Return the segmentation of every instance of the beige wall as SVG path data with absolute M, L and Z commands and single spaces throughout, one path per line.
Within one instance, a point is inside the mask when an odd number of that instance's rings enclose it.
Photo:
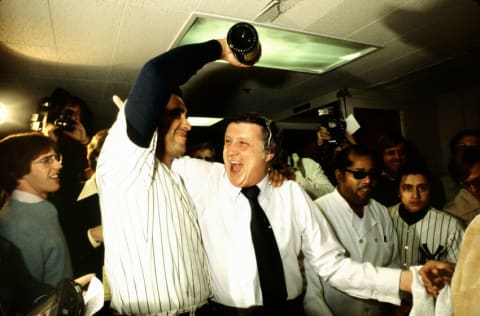
M 448 144 L 452 136 L 462 128 L 480 128 L 480 86 L 471 87 L 454 90 L 430 97 L 422 97 L 408 96 L 376 91 L 365 92 L 352 90 L 352 98 L 347 99 L 347 114 L 352 113 L 353 107 L 396 110 L 400 111 L 402 122 L 402 129 L 405 137 L 414 142 L 425 156 L 432 171 L 440 176 L 447 175 L 447 165 L 449 157 Z

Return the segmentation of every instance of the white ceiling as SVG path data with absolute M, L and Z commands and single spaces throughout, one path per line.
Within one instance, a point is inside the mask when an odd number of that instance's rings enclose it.
M 200 71 L 184 88 L 185 96 L 191 115 L 207 114 L 221 116 L 240 111 L 255 111 L 277 118 L 285 118 L 292 109 L 317 97 L 344 88 L 364 89 L 379 87 L 414 93 L 435 91 L 434 87 L 478 79 L 480 43 L 480 4 L 473 0 L 285 0 L 279 5 L 283 13 L 271 23 L 278 26 L 373 44 L 384 48 L 371 55 L 323 75 L 317 75 L 256 68 L 245 71 L 219 63 L 210 64 Z M 98 128 L 107 126 L 117 111 L 110 100 L 113 93 L 126 97 L 134 79 L 143 63 L 160 52 L 166 51 L 193 12 L 214 14 L 250 21 L 268 4 L 269 0 L 7 0 L 0 0 L 0 101 L 8 106 L 16 121 L 0 126 L 0 132 L 28 125 L 28 119 L 40 98 L 50 95 L 56 87 L 62 87 L 85 100 L 95 114 L 95 123 Z M 473 76 L 458 75 L 457 68 Z

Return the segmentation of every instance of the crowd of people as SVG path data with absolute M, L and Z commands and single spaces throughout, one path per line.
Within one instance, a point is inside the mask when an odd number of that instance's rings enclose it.
M 452 137 L 449 170 L 459 192 L 447 203 L 441 182 L 428 170 L 427 164 L 411 143 L 398 134 L 386 134 L 379 139 L 376 151 L 355 142 L 354 135 L 346 134 L 346 141 L 334 147 L 328 146 L 329 132 L 323 127 L 318 128 L 316 146 L 321 147 L 322 159 L 291 154 L 283 147 L 281 133 L 274 122 L 256 113 L 243 113 L 229 119 L 226 124 L 221 163 L 209 142 L 187 147 L 187 135 L 192 128 L 188 120 L 188 110 L 179 87 L 206 64 L 221 58 L 234 67 L 250 68 L 236 59 L 224 38 L 175 48 L 152 59 L 144 65 L 125 103 L 116 98 L 119 112 L 113 125 L 90 136 L 90 112 L 84 101 L 59 88 L 52 93 L 47 123 L 42 130 L 8 135 L 0 143 L 0 165 L 1 204 L 0 219 L 0 288 L 0 316 L 28 312 L 38 299 L 66 278 L 73 279 L 93 272 L 105 285 L 105 305 L 98 315 L 407 315 L 418 310 L 424 299 L 418 295 L 418 289 L 435 297 L 445 298 L 445 288 L 452 288 L 446 304 L 452 306 L 455 315 L 473 315 L 477 308 L 478 285 L 470 276 L 477 271 L 476 258 L 480 255 L 472 249 L 480 223 L 476 216 L 480 211 L 480 131 L 465 130 Z

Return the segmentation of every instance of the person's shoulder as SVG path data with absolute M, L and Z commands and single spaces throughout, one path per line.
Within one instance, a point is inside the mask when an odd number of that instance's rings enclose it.
M 314 200 L 315 204 L 318 206 L 320 206 L 332 203 L 332 201 L 335 201 L 339 199 L 343 199 L 336 189 L 328 193 L 326 194 L 325 194 L 318 198 Z
M 467 228 L 466 230 L 476 234 L 480 235 L 480 215 L 477 215 L 470 223 Z
M 270 185 L 272 189 L 272 190 L 277 191 L 284 191 L 282 192 L 289 191 L 298 191 L 303 190 L 300 184 L 297 182 L 296 181 L 287 179 L 280 185 L 275 187 Z
M 439 219 L 449 220 L 453 222 L 458 226 L 462 227 L 464 226 L 463 223 L 462 219 L 458 217 L 453 214 L 446 211 L 440 210 L 434 207 L 430 207 L 430 210 L 429 208 L 428 213 L 432 216 L 434 216 Z
M 388 207 L 386 206 L 382 203 L 378 201 L 374 198 L 370 198 L 369 203 L 370 207 L 377 209 L 379 209 L 383 211 L 388 212 Z M 391 206 L 394 207 L 395 205 Z
M 301 158 L 302 164 L 307 165 L 320 166 L 320 164 L 318 162 L 311 158 L 307 157 L 303 157 Z
M 180 157 L 173 160 L 171 168 L 174 172 L 177 172 L 181 174 L 189 173 L 189 176 L 197 176 L 214 173 L 220 175 L 224 173 L 225 169 L 224 164 L 217 162 L 209 162 L 202 159 L 194 158 L 186 155 L 181 157 Z
M 289 197 L 297 199 L 295 200 L 305 199 L 309 199 L 311 200 L 307 193 L 304 190 L 299 183 L 293 180 L 286 180 L 280 185 L 275 187 L 269 184 L 268 185 L 271 189 L 273 194 L 276 194 L 283 197 Z
M 368 206 L 369 210 L 373 213 L 376 218 L 388 218 L 388 221 L 392 220 L 391 219 L 390 210 L 383 204 L 372 198 L 371 197 Z
M 387 207 L 387 209 L 389 213 L 392 217 L 395 216 L 397 216 L 399 211 L 399 207 L 401 203 L 397 203 L 397 204 Z

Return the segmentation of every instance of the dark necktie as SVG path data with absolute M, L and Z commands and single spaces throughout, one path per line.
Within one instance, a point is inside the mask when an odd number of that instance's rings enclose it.
M 258 271 L 264 306 L 269 309 L 273 309 L 282 308 L 287 298 L 287 293 L 282 262 L 281 258 L 274 234 L 268 219 L 264 211 L 261 207 L 258 201 L 258 197 L 260 190 L 256 185 L 251 187 L 243 188 L 241 191 L 248 199 L 251 209 L 251 223 L 250 223 L 252 239 L 256 257 Z

